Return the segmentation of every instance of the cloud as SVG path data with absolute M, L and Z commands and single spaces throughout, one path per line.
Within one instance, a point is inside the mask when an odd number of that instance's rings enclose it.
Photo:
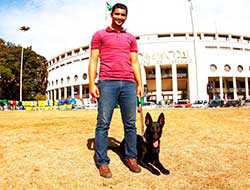
M 188 14 L 188 5 L 184 0 L 167 1 L 165 0 L 155 1 L 152 4 L 152 0 L 143 0 L 145 1 L 137 0 L 132 0 L 130 5 L 128 21 L 130 25 L 129 26 L 134 32 L 142 34 L 145 33 L 169 32 L 188 30 L 191 29 Z
M 247 0 L 237 0 L 239 1 L 231 0 L 226 1 L 224 0 L 212 0 L 208 1 L 205 1 L 202 3 L 196 5 L 195 10 L 196 25 L 199 30 L 211 31 L 214 32 L 216 31 L 224 33 L 236 33 L 244 35 L 250 35 L 250 11 L 249 13 L 250 6 L 250 2 Z
M 27 1 L 21 0 L 16 0 L 7 6 L 3 6 L 3 1 L 0 5 L 0 37 L 15 43 L 20 44 L 32 45 L 33 49 L 44 56 L 49 59 L 61 53 L 70 49 L 89 44 L 92 35 L 95 31 L 104 27 L 108 23 L 105 23 L 105 0 L 76 0 L 72 1 L 62 0 L 31 0 Z M 155 1 L 149 0 L 123 0 L 121 1 L 129 6 L 128 19 L 126 25 L 129 31 L 135 34 L 161 33 L 174 32 L 192 32 L 190 19 L 189 4 L 187 0 L 159 0 Z M 194 8 L 193 12 L 196 31 L 213 32 L 238 33 L 246 35 L 250 35 L 250 2 L 247 0 L 216 0 L 204 1 L 192 0 Z M 19 31 L 18 28 L 23 25 L 27 25 L 31 27 L 30 31 L 24 33 Z M 115 0 L 110 1 L 117 2 Z
M 15 8 L 7 12 L 9 13 L 1 16 L 5 19 L 1 23 L 2 34 L 5 40 L 11 41 L 20 44 L 32 44 L 33 49 L 44 55 L 48 58 L 52 57 L 66 50 L 87 44 L 93 32 L 99 28 L 103 27 L 101 24 L 100 20 L 104 20 L 105 3 L 102 8 L 95 8 L 96 4 L 84 0 L 73 3 L 66 3 L 66 1 L 42 1 L 34 0 L 25 5 L 23 9 Z M 31 26 L 31 30 L 23 33 L 17 29 L 23 25 Z M 94 13 L 93 9 L 100 10 L 95 12 Z M 34 5 L 38 5 L 35 8 Z

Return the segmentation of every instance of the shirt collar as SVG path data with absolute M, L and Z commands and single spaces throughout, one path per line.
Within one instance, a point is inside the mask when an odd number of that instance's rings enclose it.
M 112 27 L 108 26 L 106 29 L 107 32 L 119 32 L 115 30 L 112 28 Z M 127 32 L 126 31 L 126 29 L 122 28 L 120 32 L 123 33 Z

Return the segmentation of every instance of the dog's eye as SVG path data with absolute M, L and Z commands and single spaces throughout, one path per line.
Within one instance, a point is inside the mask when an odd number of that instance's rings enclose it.
M 156 133 L 154 132 L 159 132 L 159 127 L 152 127 L 151 130 L 151 132 Z
M 150 130 L 151 132 L 155 132 L 155 128 L 151 128 Z

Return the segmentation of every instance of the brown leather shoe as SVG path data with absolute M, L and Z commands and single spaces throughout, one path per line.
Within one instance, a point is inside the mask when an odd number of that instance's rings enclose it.
M 112 176 L 111 170 L 109 169 L 108 165 L 102 165 L 98 168 L 100 176 L 104 177 L 105 178 L 111 178 Z
M 140 167 L 137 163 L 136 159 L 128 159 L 127 162 L 126 161 L 128 167 L 132 172 L 139 173 L 141 172 L 141 168 Z

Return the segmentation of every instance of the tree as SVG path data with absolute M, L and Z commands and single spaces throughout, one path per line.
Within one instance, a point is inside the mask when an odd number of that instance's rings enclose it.
M 20 69 L 21 51 L 22 47 L 9 42 L 6 43 L 3 39 L 0 39 L 0 99 L 19 99 L 20 77 Z M 23 67 L 23 100 L 34 100 L 38 93 L 45 95 L 46 91 L 47 77 L 47 62 L 44 56 L 39 55 L 30 48 L 24 48 Z

